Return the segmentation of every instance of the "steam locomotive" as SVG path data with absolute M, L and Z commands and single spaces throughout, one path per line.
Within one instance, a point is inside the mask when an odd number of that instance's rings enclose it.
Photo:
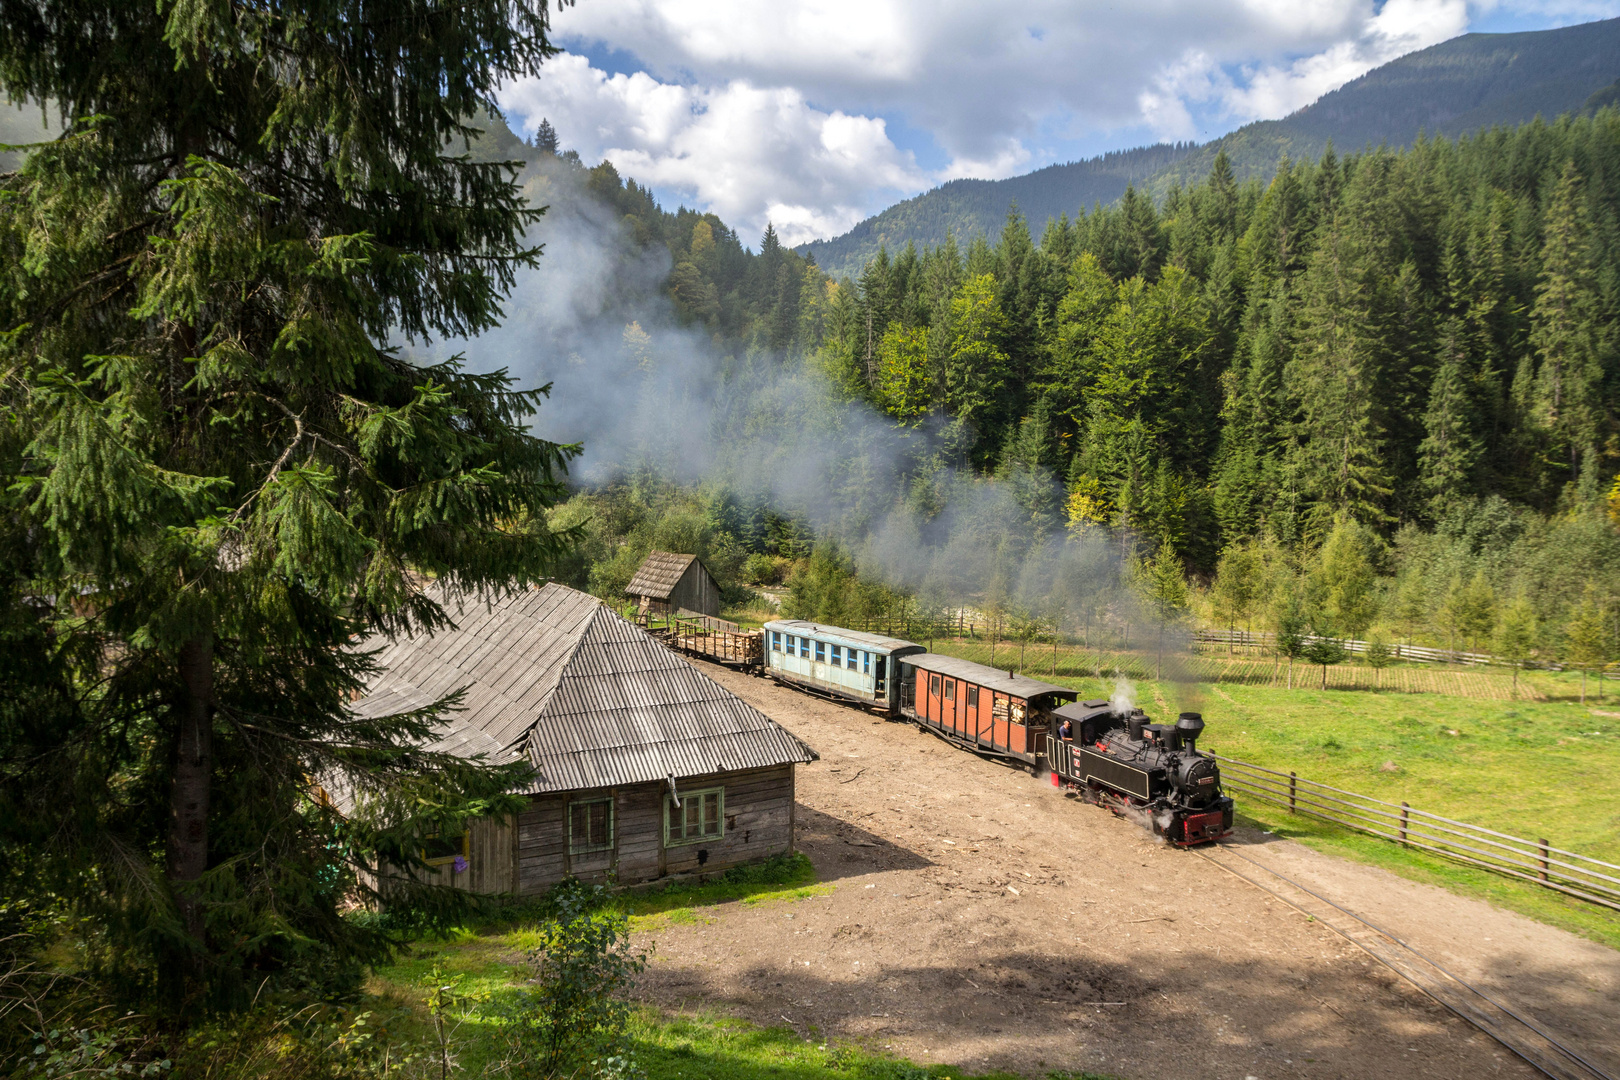
M 1016 673 L 930 652 L 915 642 L 795 620 L 765 623 L 761 641 L 764 673 L 779 682 L 825 696 L 856 703 L 914 723 L 965 749 L 1038 772 L 1049 771 L 1053 784 L 1078 789 L 1087 801 L 1136 817 L 1178 847 L 1216 841 L 1232 832 L 1233 802 L 1222 794 L 1217 762 L 1195 746 L 1205 724 L 1197 713 L 1183 713 L 1175 724 L 1152 724 L 1140 709 L 1117 710 L 1107 701 L 1076 702 L 1077 692 Z
M 1145 813 L 1154 832 L 1183 847 L 1222 839 L 1232 833 L 1233 801 L 1221 792 L 1219 767 L 1214 758 L 1197 750 L 1196 743 L 1205 726 L 1200 713 L 1182 712 L 1175 724 L 1152 724 L 1140 708 L 1122 712 L 1105 700 L 1070 703 L 1053 711 L 1057 735 L 1048 743 L 1053 782 L 1078 787 L 1086 799 L 1121 814 Z

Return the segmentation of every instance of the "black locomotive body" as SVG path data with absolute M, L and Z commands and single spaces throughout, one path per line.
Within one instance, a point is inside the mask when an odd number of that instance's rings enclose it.
M 1218 763 L 1195 748 L 1204 725 L 1199 713 L 1182 713 L 1175 724 L 1153 724 L 1140 708 L 1121 715 L 1105 700 L 1072 703 L 1052 711 L 1048 758 L 1055 784 L 1078 787 L 1088 799 L 1122 814 L 1141 813 L 1150 819 L 1154 832 L 1183 847 L 1219 840 L 1232 832 L 1233 801 L 1222 794 Z

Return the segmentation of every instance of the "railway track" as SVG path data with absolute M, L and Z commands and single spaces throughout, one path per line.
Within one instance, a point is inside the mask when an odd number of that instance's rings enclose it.
M 1479 1029 L 1545 1075 L 1556 1080 L 1613 1080 L 1617 1079 L 1525 1015 L 1492 998 L 1386 930 L 1239 851 L 1231 844 L 1195 852 L 1215 865 L 1328 927 L 1404 978 L 1423 993 Z

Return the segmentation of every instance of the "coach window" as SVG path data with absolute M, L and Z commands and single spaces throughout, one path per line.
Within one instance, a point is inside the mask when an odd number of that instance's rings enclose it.
M 929 685 L 930 696 L 936 697 L 940 694 L 941 684 L 941 679 L 939 675 L 935 674 L 930 676 Z
M 818 639 L 814 644 L 815 652 L 815 662 L 825 662 L 825 654 L 826 644 Z
M 971 686 L 967 688 L 966 700 L 966 704 L 969 709 L 976 709 L 978 705 L 979 692 L 979 688 L 975 686 Z
M 851 670 L 857 669 L 857 651 L 850 648 L 847 652 L 846 667 Z
M 953 678 L 944 681 L 944 699 L 954 701 L 955 697 L 956 682 Z
M 842 662 L 842 653 L 841 646 L 835 644 L 830 646 L 830 662 L 834 667 L 841 666 Z
M 861 657 L 862 665 L 861 670 L 863 674 L 870 674 L 870 669 L 872 654 L 868 652 L 862 652 Z
M 772 650 L 776 652 L 782 652 L 782 636 L 780 632 L 771 632 Z

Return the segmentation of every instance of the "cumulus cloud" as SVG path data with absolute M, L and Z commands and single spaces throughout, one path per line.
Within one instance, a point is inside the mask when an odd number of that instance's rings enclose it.
M 578 56 L 562 56 L 548 66 L 544 78 L 515 83 L 504 90 L 501 105 L 525 128 L 549 117 L 566 144 L 588 160 L 611 159 L 621 172 L 662 190 L 675 192 L 732 223 L 757 224 L 773 220 L 786 244 L 842 232 L 866 215 L 873 195 L 908 195 L 929 182 L 910 153 L 899 150 L 889 138 L 884 119 L 813 108 L 798 89 L 788 86 L 760 87 L 738 78 L 716 86 L 664 84 L 644 72 L 608 76 Z
M 639 72 L 607 75 L 576 55 L 554 61 L 542 79 L 508 86 L 501 101 L 523 123 L 549 116 L 567 143 L 588 158 L 609 156 L 626 172 L 752 230 L 773 219 L 792 241 L 834 234 L 898 197 L 959 177 L 997 178 L 1070 157 L 1076 140 L 1096 141 L 1110 132 L 1184 139 L 1291 112 L 1383 62 L 1466 31 L 1472 13 L 1510 8 L 1553 21 L 1615 0 L 1440 0 L 1024 0 L 1001 4 L 887 0 L 591 0 L 557 12 L 556 34 L 568 47 L 634 57 Z M 884 117 L 900 120 L 941 156 L 925 170 L 894 138 Z
M 1296 60 L 1285 66 L 1264 64 L 1244 69 L 1243 85 L 1227 84 L 1220 89 L 1228 113 L 1243 119 L 1276 119 L 1287 115 L 1365 73 L 1400 56 L 1455 37 L 1467 30 L 1469 15 L 1465 0 L 1387 0 L 1384 8 L 1367 21 L 1355 39 L 1338 42 L 1326 50 Z

